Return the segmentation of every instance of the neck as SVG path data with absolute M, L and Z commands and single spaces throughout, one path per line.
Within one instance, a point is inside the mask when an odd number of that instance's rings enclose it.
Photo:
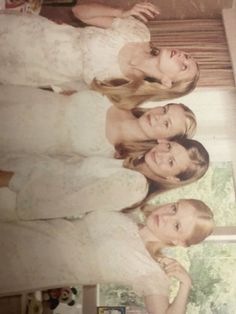
M 137 118 L 133 118 L 135 119 L 128 119 L 121 121 L 119 126 L 120 140 L 124 142 L 125 141 L 140 141 L 149 140 L 149 139 L 145 133 L 144 133 L 139 124 Z
M 142 130 L 140 126 L 137 118 L 133 116 L 133 114 L 129 111 L 119 109 L 113 106 L 109 108 L 107 113 L 106 128 L 106 136 L 110 143 L 114 145 L 122 142 L 129 141 L 140 141 L 149 139 Z
M 140 237 L 141 237 L 143 242 L 145 243 L 143 244 L 147 244 L 149 242 L 161 242 L 150 230 L 145 224 L 144 226 L 140 228 L 139 233 Z
M 145 76 L 144 73 L 142 63 L 149 59 L 150 53 L 150 45 L 147 41 L 146 43 L 130 43 L 125 45 L 121 50 L 119 54 L 119 64 L 121 69 L 125 76 L 131 79 L 138 78 L 142 78 Z

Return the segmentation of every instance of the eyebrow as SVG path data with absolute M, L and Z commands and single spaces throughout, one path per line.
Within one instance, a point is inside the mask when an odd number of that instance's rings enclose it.
M 172 120 L 169 118 L 167 120 L 169 125 L 167 126 L 173 126 Z M 170 111 L 171 106 L 168 104 L 166 105 L 165 106 L 168 114 L 169 109 Z

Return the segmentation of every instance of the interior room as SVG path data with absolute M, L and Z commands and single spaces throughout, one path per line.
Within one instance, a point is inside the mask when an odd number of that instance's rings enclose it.
M 213 208 L 217 205 L 215 217 L 216 225 L 213 234 L 206 239 L 202 247 L 190 253 L 179 251 L 177 257 L 182 258 L 188 267 L 194 272 L 194 265 L 191 269 L 191 261 L 199 255 L 199 263 L 206 263 L 209 272 L 219 272 L 219 263 L 213 264 L 217 261 L 221 260 L 223 279 L 212 274 L 209 294 L 205 285 L 198 289 L 205 292 L 201 295 L 196 292 L 187 310 L 187 314 L 231 314 L 236 312 L 236 288 L 234 283 L 236 279 L 236 216 L 235 186 L 236 170 L 236 40 L 235 32 L 236 26 L 236 0 L 151 0 L 162 12 L 157 19 L 148 23 L 153 43 L 163 47 L 175 47 L 185 50 L 193 55 L 199 63 L 201 74 L 197 87 L 191 94 L 179 98 L 172 102 L 187 104 L 195 113 L 198 121 L 198 130 L 196 134 L 196 139 L 202 142 L 207 148 L 211 157 L 211 163 L 210 172 L 207 178 L 203 178 L 199 183 L 182 189 L 178 192 L 181 197 L 187 194 L 189 199 L 200 194 Z M 134 299 L 132 292 L 118 287 L 97 286 L 78 286 L 80 297 L 75 306 L 70 307 L 63 304 L 53 311 L 44 305 L 43 314 L 97 314 L 97 306 L 126 306 L 126 314 L 147 314 L 143 306 L 138 299 Z M 76 27 L 84 27 L 85 25 L 74 18 L 71 9 L 76 3 L 72 0 L 43 0 L 40 14 L 59 23 L 67 23 Z M 0 301 L 0 314 L 35 314 L 40 312 L 27 312 L 28 294 L 19 292 L 17 296 L 1 296 Z M 128 7 L 135 3 L 135 0 L 97 0 L 97 2 L 117 7 L 121 6 Z M 171 193 L 157 199 L 157 203 L 170 200 L 176 195 Z M 93 0 L 78 0 L 79 3 L 95 2 Z M 146 107 L 155 106 L 154 102 L 149 102 Z M 227 208 L 227 217 L 223 217 L 223 211 Z M 224 177 L 224 182 L 219 180 L 220 176 Z M 164 105 L 166 101 L 158 102 Z M 205 256 L 206 252 L 209 252 L 209 256 Z

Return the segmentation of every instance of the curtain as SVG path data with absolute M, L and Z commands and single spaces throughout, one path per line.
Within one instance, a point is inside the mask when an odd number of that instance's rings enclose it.
M 150 22 L 147 26 L 151 29 L 152 40 L 155 45 L 162 47 L 176 47 L 190 53 L 197 61 L 200 67 L 200 78 L 197 86 L 218 87 L 226 86 L 229 87 L 234 87 L 234 79 L 224 28 L 223 23 L 221 19 L 195 19 L 193 20 L 176 20 L 154 21 Z

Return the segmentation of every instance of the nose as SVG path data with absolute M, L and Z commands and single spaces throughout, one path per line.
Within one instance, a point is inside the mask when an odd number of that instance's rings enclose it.
M 170 151 L 170 143 L 168 142 L 162 142 L 158 144 L 158 150 L 159 152 L 166 153 Z
M 163 222 L 165 225 L 171 223 L 172 220 L 173 222 L 174 216 L 173 218 L 173 213 L 166 213 L 162 215 L 161 218 Z

